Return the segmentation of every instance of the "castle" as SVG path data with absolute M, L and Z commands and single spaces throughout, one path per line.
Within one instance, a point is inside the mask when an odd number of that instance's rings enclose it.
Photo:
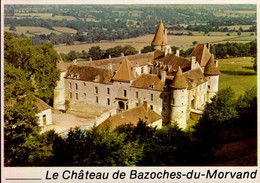
M 61 60 L 57 64 L 61 71 L 60 80 L 54 92 L 54 109 L 65 110 L 65 101 L 68 100 L 72 104 L 76 105 L 82 103 L 114 108 L 120 113 L 144 104 L 162 117 L 162 123 L 165 125 L 176 121 L 181 128 L 185 129 L 187 121 L 192 114 L 201 114 L 206 104 L 218 91 L 219 75 L 218 62 L 210 52 L 209 49 L 210 44 L 198 44 L 189 57 L 185 58 L 179 56 L 178 50 L 173 54 L 167 38 L 167 31 L 164 27 L 161 20 L 151 45 L 155 51 L 148 53 L 132 55 L 93 61 L 74 63 L 66 69 Z

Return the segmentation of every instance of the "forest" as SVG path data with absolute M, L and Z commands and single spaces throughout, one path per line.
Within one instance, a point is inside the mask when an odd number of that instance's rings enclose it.
M 207 35 L 210 32 L 225 32 L 228 36 L 233 32 L 240 34 L 243 32 L 251 32 L 253 35 L 256 34 L 256 5 L 202 5 L 159 5 L 155 6 L 151 5 L 131 5 L 126 6 L 122 5 L 74 5 L 70 6 L 66 5 L 5 5 L 5 26 L 9 26 L 9 31 L 15 31 L 17 26 L 30 26 L 47 28 L 50 32 L 42 34 L 42 33 L 30 31 L 30 28 L 21 35 L 27 37 L 32 37 L 32 41 L 34 45 L 39 45 L 48 40 L 56 45 L 61 44 L 65 44 L 69 45 L 74 44 L 75 41 L 89 43 L 99 42 L 103 40 L 108 40 L 112 41 L 118 39 L 125 39 L 155 33 L 159 21 L 163 20 L 166 26 L 169 31 L 169 35 L 184 35 L 186 31 L 191 31 L 186 35 L 192 35 L 192 31 L 202 32 Z M 70 28 L 76 31 L 76 33 L 72 33 L 56 31 L 55 27 L 61 27 Z M 183 30 L 183 32 L 174 33 L 173 30 Z M 242 28 L 243 25 L 250 26 L 246 28 Z M 233 27 L 238 25 L 238 29 Z

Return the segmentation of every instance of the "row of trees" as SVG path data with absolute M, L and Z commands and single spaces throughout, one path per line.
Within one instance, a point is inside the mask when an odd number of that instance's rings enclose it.
M 67 54 L 62 53 L 60 54 L 64 61 L 71 61 L 75 59 L 84 59 L 89 60 L 90 58 L 93 60 L 97 60 L 107 58 L 109 58 L 109 56 L 114 57 L 118 57 L 122 55 L 123 53 L 125 56 L 129 55 L 133 55 L 137 53 L 137 50 L 133 47 L 129 45 L 127 45 L 123 47 L 122 46 L 118 46 L 111 48 L 106 49 L 108 50 L 103 50 L 99 47 L 101 46 L 93 46 L 90 48 L 89 49 L 87 53 L 85 50 L 81 50 L 83 51 L 81 53 L 74 50 L 71 51 Z
M 210 51 L 214 54 L 216 58 L 220 58 L 235 57 L 248 57 L 246 56 L 256 57 L 257 51 L 256 53 L 257 47 L 257 41 L 255 40 L 253 41 L 245 44 L 241 43 L 232 43 L 228 42 L 223 44 L 213 44 Z
M 78 128 L 71 129 L 66 137 L 62 137 L 53 131 L 49 131 L 40 135 L 37 131 L 38 127 L 34 116 L 34 112 L 29 112 L 32 108 L 27 112 L 21 111 L 26 105 L 22 104 L 23 108 L 17 109 L 20 107 L 9 109 L 5 114 L 5 165 L 8 166 L 131 166 L 135 165 L 142 166 L 165 166 L 204 165 L 214 162 L 214 152 L 221 147 L 222 144 L 233 139 L 224 135 L 222 133 L 235 127 L 238 131 L 248 135 L 247 131 L 251 130 L 250 136 L 256 137 L 257 132 L 256 128 L 257 124 L 257 92 L 256 87 L 249 90 L 242 96 L 235 98 L 234 92 L 229 88 L 221 91 L 212 99 L 212 103 L 207 103 L 203 116 L 193 128 L 185 131 L 181 130 L 177 125 L 169 125 L 159 129 L 147 126 L 142 120 L 135 127 L 131 124 L 127 124 L 119 126 L 113 131 L 109 128 L 95 127 L 89 130 L 81 130 Z

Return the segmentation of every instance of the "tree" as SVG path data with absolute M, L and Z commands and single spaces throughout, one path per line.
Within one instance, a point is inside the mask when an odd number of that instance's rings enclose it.
M 128 45 L 124 46 L 124 55 L 133 55 L 137 53 L 136 49 L 132 46 Z
M 12 31 L 16 31 L 16 28 L 14 24 L 11 24 L 9 30 Z
M 29 38 L 23 38 L 19 37 L 17 38 L 13 37 L 10 33 L 5 33 L 4 54 L 4 58 L 8 64 L 12 64 L 12 66 L 23 71 L 25 73 L 27 82 L 31 82 L 34 88 L 34 94 L 48 103 L 52 104 L 53 95 L 53 91 L 56 85 L 56 83 L 59 79 L 60 72 L 56 67 L 56 60 L 60 59 L 58 53 L 54 49 L 52 43 L 45 43 L 40 46 L 32 46 Z
M 142 161 L 142 165 L 157 166 L 175 166 L 186 165 L 190 163 L 191 143 L 191 141 L 188 135 L 186 134 L 175 124 L 176 125 L 169 125 L 155 131 L 153 136 L 151 139 L 150 143 L 146 144 L 145 148 L 144 149 L 144 156 Z
M 192 43 L 194 47 L 198 42 L 196 41 L 194 41 Z
M 41 147 L 37 139 L 40 129 L 38 125 L 38 117 L 35 116 L 38 112 L 37 108 L 34 103 L 32 96 L 28 96 L 18 101 L 17 99 L 17 104 L 13 105 L 14 104 L 5 104 L 5 111 L 4 115 L 5 119 L 4 124 L 4 132 L 5 154 L 5 166 L 25 166 L 31 165 L 34 161 L 34 154 L 36 150 Z
M 66 59 L 70 61 L 72 61 L 78 58 L 77 54 L 75 50 L 71 50 L 73 51 L 70 51 L 67 55 Z
M 33 93 L 34 89 L 31 82 L 27 80 L 26 73 L 22 70 L 16 68 L 10 64 L 5 61 L 4 64 L 5 65 L 4 69 L 4 75 L 5 81 L 4 79 L 5 91 L 5 96 L 4 98 L 7 103 L 8 101 L 8 100 L 16 98 L 22 95 L 28 95 Z
M 241 36 L 242 33 L 241 30 L 238 30 L 237 35 L 240 36 Z
M 94 127 L 88 131 L 78 129 L 80 128 L 71 129 L 66 140 L 66 160 L 70 165 L 93 166 L 101 165 L 102 166 L 133 166 L 138 162 L 142 155 L 142 147 L 136 142 L 130 142 L 125 139 L 125 134 L 121 133 L 111 132 L 110 128 Z
M 121 56 L 121 53 L 124 53 L 124 48 L 121 46 L 115 46 L 117 47 L 107 49 L 105 53 L 105 56 L 103 57 L 108 58 L 109 54 L 111 57 L 117 57 Z
M 152 46 L 148 45 L 149 46 L 145 46 L 141 51 L 141 53 L 145 53 L 152 52 L 153 51 Z
M 88 53 L 90 57 L 94 60 L 98 60 L 102 58 L 103 58 L 105 52 L 99 47 L 101 46 L 94 46 L 90 48 Z
M 231 88 L 227 88 L 218 92 L 218 94 L 211 99 L 212 101 L 211 103 L 207 103 L 202 116 L 199 121 L 195 126 L 193 135 L 195 140 L 195 145 L 196 149 L 194 151 L 196 154 L 195 164 L 202 164 L 210 162 L 214 158 L 214 154 L 215 150 L 220 148 L 222 141 L 220 134 L 222 127 L 227 126 L 225 127 L 232 125 L 238 118 L 238 114 L 235 108 L 236 106 L 236 101 L 234 93 Z

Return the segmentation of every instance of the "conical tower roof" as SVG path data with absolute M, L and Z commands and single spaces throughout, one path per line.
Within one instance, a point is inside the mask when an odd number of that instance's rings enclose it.
M 208 63 L 205 68 L 204 74 L 207 75 L 219 75 L 220 73 L 219 69 L 218 68 L 217 66 L 216 68 L 214 55 L 211 55 L 210 59 L 209 59 Z
M 165 37 L 165 29 L 162 22 L 161 20 L 157 30 L 153 40 L 151 44 L 155 46 L 168 45 L 168 40 L 166 35 Z
M 177 89 L 183 89 L 188 88 L 188 84 L 186 79 L 183 74 L 181 68 L 179 67 L 177 72 L 174 78 L 173 77 L 173 81 L 170 85 L 170 87 Z
M 132 70 L 132 66 L 130 62 L 127 58 L 124 58 L 124 59 L 117 72 L 113 78 L 113 80 L 124 81 L 130 82 L 131 81 L 134 79 L 134 75 Z

